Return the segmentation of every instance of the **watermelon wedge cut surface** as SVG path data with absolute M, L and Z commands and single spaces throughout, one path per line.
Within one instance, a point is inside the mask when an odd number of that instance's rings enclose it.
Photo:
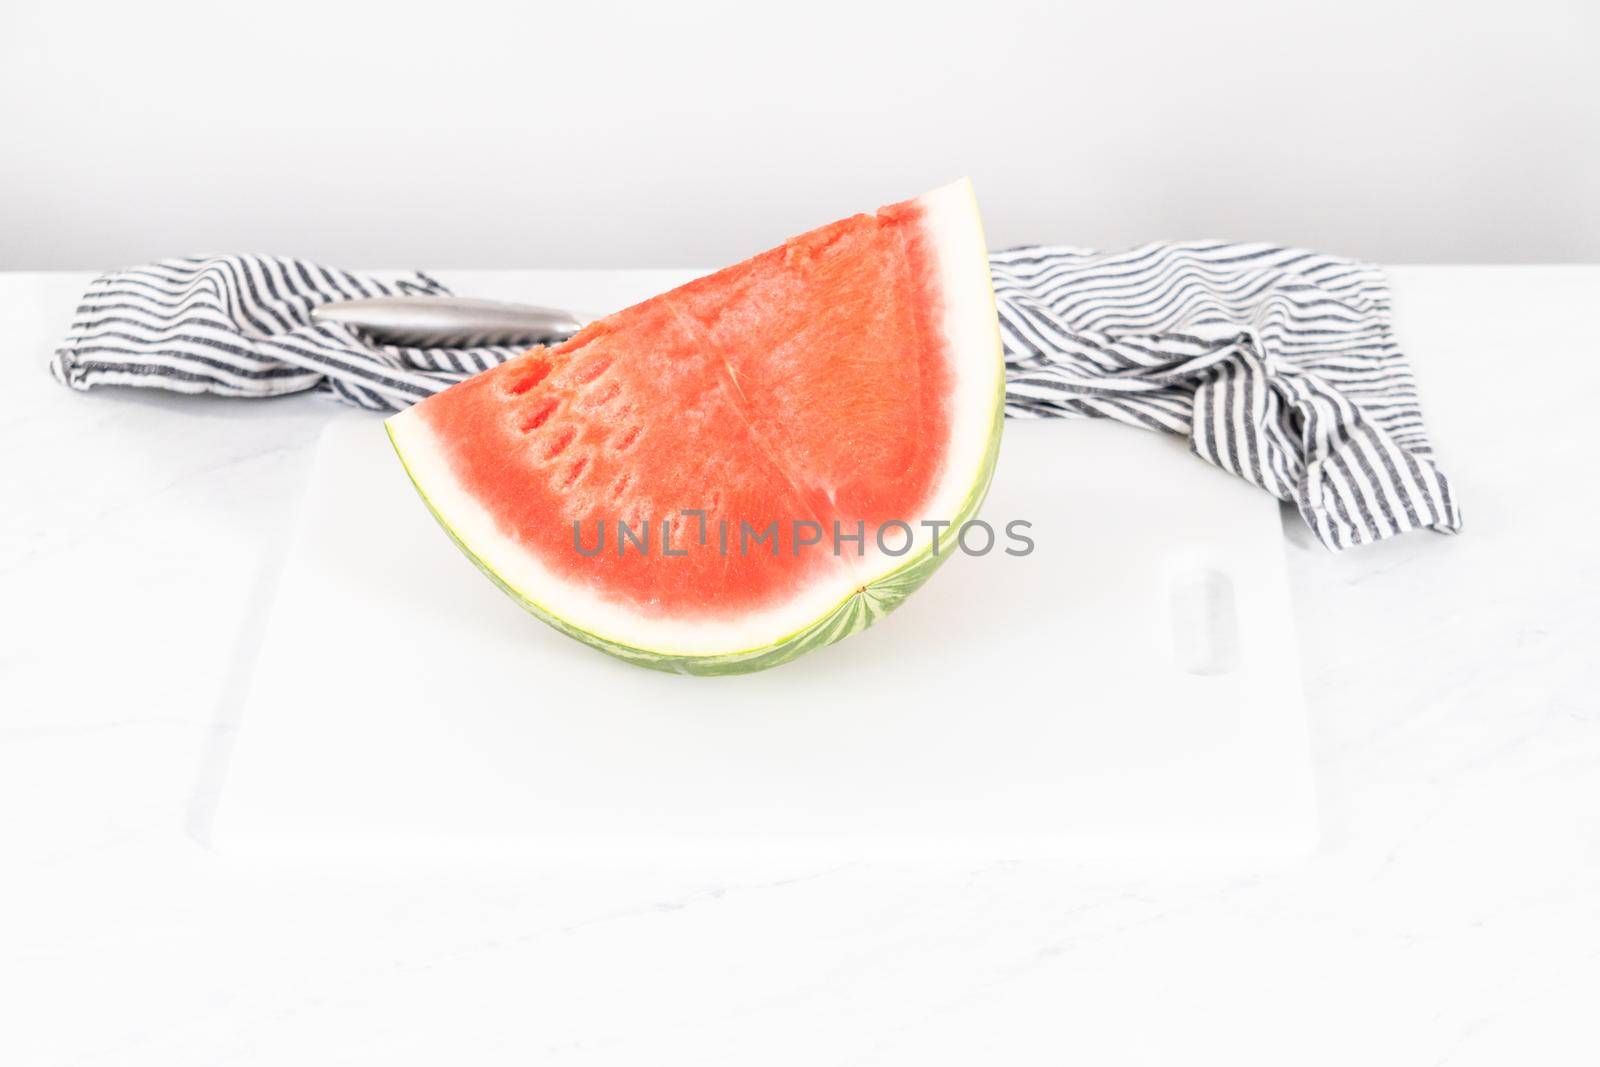
M 526 609 L 571 636 L 641 666 L 700 675 L 768 668 L 863 629 L 899 604 L 953 553 L 956 529 L 975 516 L 991 479 L 1002 430 L 1003 362 L 984 238 L 970 183 L 962 181 L 909 201 L 845 219 L 592 324 L 561 345 L 534 349 L 389 418 L 386 428 L 415 486 L 449 536 L 482 571 Z M 646 548 L 635 537 L 648 524 Z

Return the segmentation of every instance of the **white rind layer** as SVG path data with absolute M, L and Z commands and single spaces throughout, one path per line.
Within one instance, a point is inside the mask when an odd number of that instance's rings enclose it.
M 433 430 L 413 409 L 388 419 L 389 434 L 416 487 L 462 547 L 512 592 L 552 617 L 602 640 L 650 654 L 677 657 L 724 656 L 778 645 L 832 612 L 867 585 L 890 579 L 917 554 L 888 558 L 870 547 L 867 556 L 799 590 L 785 603 L 722 621 L 653 618 L 556 574 L 501 531 L 488 511 L 460 485 Z M 971 183 L 964 179 L 918 198 L 925 229 L 935 248 L 943 300 L 944 333 L 954 362 L 951 438 L 943 471 L 923 513 L 899 517 L 916 528 L 922 520 L 955 520 L 986 472 L 993 439 L 1000 429 L 1003 364 L 984 237 Z

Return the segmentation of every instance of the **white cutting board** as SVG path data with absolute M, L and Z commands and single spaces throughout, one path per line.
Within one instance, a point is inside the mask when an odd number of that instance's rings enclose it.
M 1278 506 L 1265 495 L 1191 457 L 1180 440 L 1099 421 L 1008 422 L 985 518 L 1030 520 L 1037 547 L 1031 556 L 954 557 L 903 607 L 867 632 L 762 674 L 704 680 L 632 668 L 568 639 L 524 613 L 480 575 L 436 527 L 393 456 L 378 417 L 347 414 L 327 428 L 259 653 L 213 827 L 214 847 L 243 855 L 591 858 L 1007 857 L 1292 854 L 1312 847 L 1316 820 Z

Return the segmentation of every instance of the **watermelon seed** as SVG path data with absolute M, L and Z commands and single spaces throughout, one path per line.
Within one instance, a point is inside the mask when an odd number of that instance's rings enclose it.
M 608 370 L 612 362 L 608 356 L 591 361 L 578 372 L 575 379 L 578 384 L 587 384 L 593 382 Z
M 591 409 L 598 409 L 608 404 L 617 398 L 621 392 L 621 387 L 615 381 L 603 387 L 588 399 L 586 406 Z
M 542 360 L 535 360 L 530 363 L 525 373 L 514 382 L 509 388 L 509 394 L 514 395 L 521 395 L 526 393 L 546 377 L 550 371 L 550 365 Z
M 583 474 L 589 462 L 589 458 L 585 456 L 578 459 L 570 468 L 561 485 L 561 489 L 571 489 Z
M 523 422 L 520 428 L 522 433 L 529 433 L 537 429 L 545 423 L 558 406 L 558 400 L 550 399 Z
M 561 432 L 559 436 L 552 441 L 549 447 L 545 450 L 543 458 L 548 461 L 553 459 L 570 446 L 576 436 L 576 431 L 570 427 L 566 427 Z

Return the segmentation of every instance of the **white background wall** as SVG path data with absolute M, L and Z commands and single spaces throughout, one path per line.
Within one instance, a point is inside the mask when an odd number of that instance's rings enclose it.
M 88 4 L 46 0 L 0 0 L 0 268 L 106 267 L 174 254 L 247 249 L 305 255 L 346 266 L 715 266 L 832 217 L 912 194 L 966 172 L 975 178 L 995 248 L 1034 240 L 1112 247 L 1164 236 L 1264 238 L 1393 261 L 1600 260 L 1600 4 L 1555 0 L 1415 6 L 1366 0 L 1314 4 L 1216 0 L 1058 5 L 1011 0 L 888 8 L 860 2 L 489 3 L 484 0 L 343 4 L 306 0 Z

